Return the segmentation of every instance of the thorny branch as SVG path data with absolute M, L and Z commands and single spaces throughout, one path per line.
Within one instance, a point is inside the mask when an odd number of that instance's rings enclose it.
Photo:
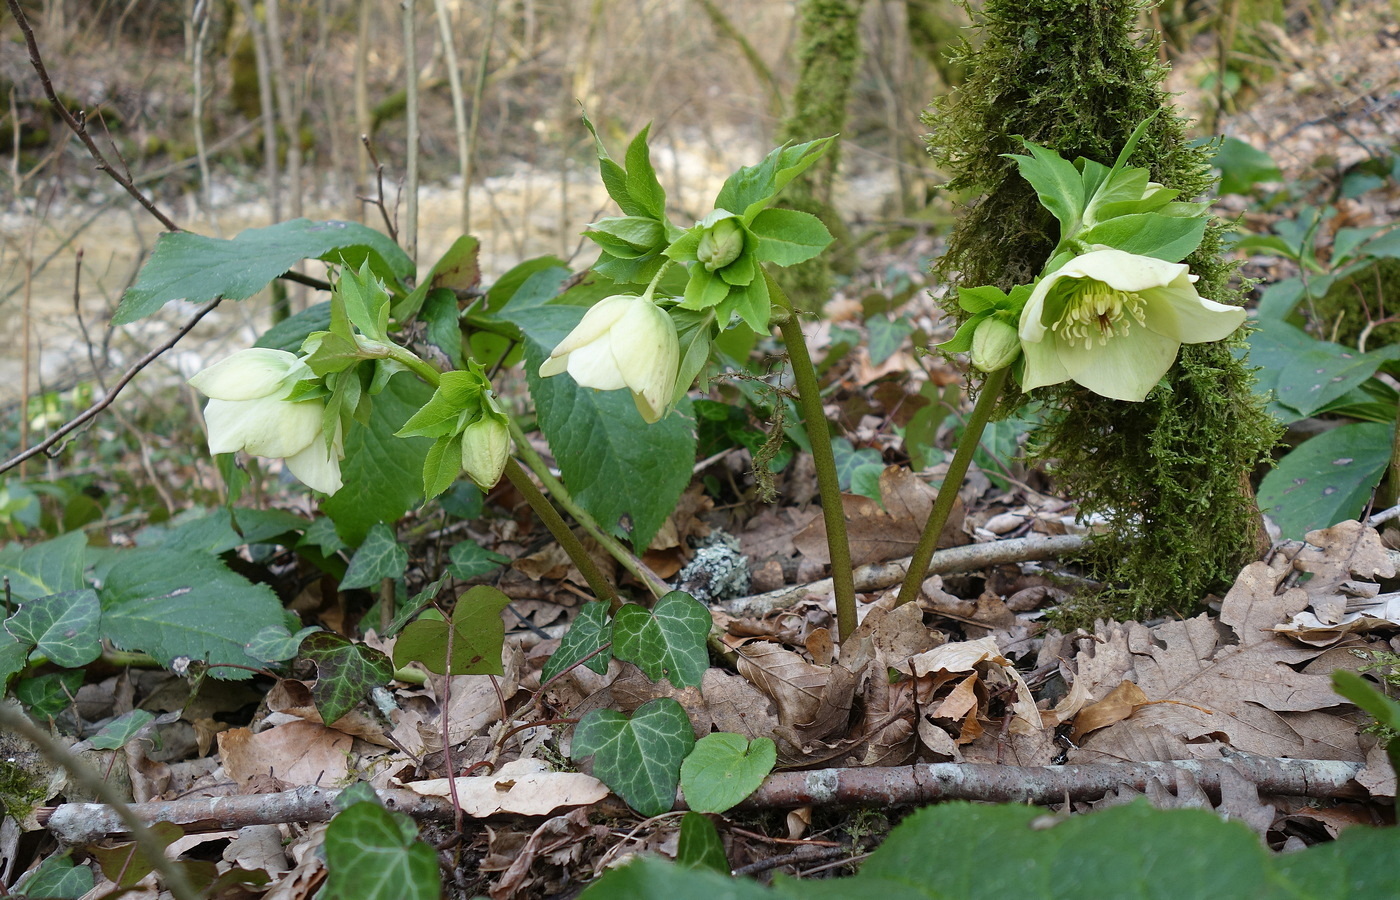
M 911 766 L 844 768 L 772 774 L 739 808 L 774 809 L 816 805 L 828 807 L 891 806 L 958 800 L 1047 804 L 1097 799 L 1124 786 L 1143 791 L 1153 778 L 1172 790 L 1181 778 L 1191 777 L 1208 793 L 1218 793 L 1222 777 L 1243 777 L 1262 793 L 1317 798 L 1352 797 L 1365 793 L 1352 781 L 1362 764 L 1342 761 L 1271 758 L 1237 754 L 1227 759 L 1030 767 L 989 764 L 920 764 Z M 145 822 L 170 821 L 192 830 L 225 830 L 257 824 L 328 821 L 335 813 L 338 791 L 309 785 L 285 792 L 132 804 L 128 809 Z M 113 807 L 92 803 L 70 803 L 38 812 L 38 819 L 58 840 L 76 845 L 127 833 L 125 821 Z M 378 792 L 386 807 L 421 820 L 448 821 L 455 815 L 451 801 L 400 789 Z

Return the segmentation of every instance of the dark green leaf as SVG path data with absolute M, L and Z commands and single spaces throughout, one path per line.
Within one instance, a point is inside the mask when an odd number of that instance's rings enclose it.
M 307 626 L 292 634 L 285 625 L 280 624 L 262 629 L 245 645 L 245 652 L 250 658 L 263 663 L 281 662 L 295 657 L 306 637 L 320 630 L 319 626 Z
M 863 465 L 880 465 L 883 470 L 883 461 L 879 451 L 869 448 L 855 449 L 849 440 L 842 438 L 835 438 L 831 441 L 838 477 L 839 485 L 844 492 L 850 490 L 854 472 Z
M 1282 180 L 1281 172 L 1269 154 L 1240 139 L 1227 136 L 1222 139 L 1221 144 L 1212 161 L 1213 166 L 1221 171 L 1220 194 L 1244 194 L 1257 182 Z
M 15 685 L 14 695 L 29 711 L 32 716 L 41 719 L 49 719 L 59 714 L 71 704 L 84 680 L 85 671 L 78 669 L 23 679 Z
M 17 612 L 4 622 L 4 627 L 14 637 L 31 645 L 51 662 L 65 668 L 78 668 L 98 658 L 101 653 L 99 624 L 101 617 L 101 609 L 96 592 L 90 589 L 60 593 L 22 603 Z
M 75 866 L 71 856 L 71 849 L 47 857 L 15 887 L 20 896 L 36 898 L 53 898 L 57 900 L 75 900 L 92 890 L 94 883 L 93 871 L 85 866 Z
M 682 591 L 672 591 L 660 599 L 652 609 L 632 604 L 623 605 L 613 618 L 613 656 L 633 663 L 655 682 L 665 678 L 677 687 L 698 687 L 708 666 L 706 640 L 713 623 L 709 609 Z
M 150 874 L 154 868 L 144 850 L 136 843 L 125 843 L 111 848 L 92 848 L 90 852 L 98 861 L 105 876 L 122 888 L 130 888 Z M 184 829 L 174 823 L 166 821 L 155 821 L 148 826 L 154 837 L 162 847 L 167 847 L 185 834 Z
M 313 662 L 317 669 L 317 679 L 312 688 L 313 701 L 324 722 L 330 725 L 346 714 L 375 688 L 385 686 L 392 680 L 394 667 L 383 653 L 335 634 L 322 631 L 308 636 L 301 646 L 301 656 Z
M 403 814 L 389 811 L 374 803 L 361 802 L 354 805 L 336 815 L 327 828 L 324 841 L 327 873 L 326 885 L 319 896 L 323 900 L 437 900 L 443 895 L 436 853 L 431 846 L 417 839 L 417 830 L 412 820 Z
M 669 698 L 658 698 L 643 704 L 630 718 L 614 710 L 599 709 L 588 712 L 575 728 L 570 755 L 576 760 L 594 755 L 593 773 L 642 816 L 655 816 L 670 810 L 675 802 L 680 765 L 695 743 L 692 727 L 681 704 Z
M 1389 460 L 1394 427 L 1388 424 L 1362 423 L 1341 426 L 1313 437 L 1285 456 L 1274 470 L 1265 475 L 1258 492 L 1258 504 L 1278 525 L 1284 538 L 1302 539 L 1306 533 L 1357 516 L 1367 503 Z
M 869 333 L 869 343 L 868 347 L 871 363 L 878 366 L 884 363 L 899 350 L 908 336 L 913 333 L 914 328 L 905 316 L 891 319 L 883 315 L 875 315 L 864 321 Z
M 714 870 L 728 876 L 731 870 L 718 831 L 710 818 L 698 812 L 686 812 L 681 822 L 676 855 L 676 865 L 686 868 L 698 868 Z
M 88 741 L 93 747 L 100 750 L 111 750 L 123 747 L 126 743 L 139 735 L 155 718 L 154 714 L 142 709 L 135 709 L 111 721 Z
M 487 550 L 468 538 L 455 543 L 449 552 L 449 561 L 448 572 L 454 577 L 464 581 L 468 581 L 490 573 L 510 561 L 508 557 Z
M 35 600 L 53 594 L 77 590 L 83 587 L 83 571 L 86 535 L 78 531 L 26 548 L 12 543 L 0 550 L 0 577 L 7 579 L 12 596 L 19 600 Z
M 343 259 L 352 267 L 367 259 L 376 275 L 395 282 L 413 275 L 414 262 L 383 234 L 358 223 L 299 219 L 244 231 L 229 241 L 185 232 L 160 234 L 153 254 L 141 270 L 135 284 L 125 293 L 112 320 L 114 325 L 128 324 L 150 315 L 174 299 L 200 304 L 219 296 L 232 301 L 249 298 L 302 259 L 319 258 L 338 263 Z
M 408 562 L 408 551 L 397 541 L 392 528 L 382 523 L 376 523 L 369 531 L 365 539 L 352 558 L 348 569 L 340 585 L 342 590 L 372 587 L 377 588 L 383 578 L 402 578 Z
M 609 603 L 602 601 L 589 601 L 581 607 L 574 621 L 562 639 L 558 648 L 545 663 L 541 673 L 541 683 L 547 682 L 576 663 L 598 650 L 611 641 L 611 625 L 608 614 Z M 599 675 L 604 674 L 612 657 L 611 652 L 603 651 L 589 658 L 585 665 Z

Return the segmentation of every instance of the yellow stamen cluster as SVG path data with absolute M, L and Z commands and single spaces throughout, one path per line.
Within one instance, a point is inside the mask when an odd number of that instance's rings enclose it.
M 1057 336 L 1071 345 L 1082 344 L 1086 349 L 1096 342 L 1102 346 L 1112 337 L 1125 335 L 1130 325 L 1129 316 L 1140 325 L 1145 324 L 1144 301 L 1137 293 L 1115 290 L 1103 282 L 1091 279 L 1083 279 L 1070 297 L 1060 318 L 1052 327 Z

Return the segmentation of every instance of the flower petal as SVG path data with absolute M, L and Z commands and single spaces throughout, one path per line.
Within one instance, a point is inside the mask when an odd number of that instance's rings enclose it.
M 314 401 L 291 403 L 268 397 L 243 401 L 209 400 L 204 412 L 209 435 L 210 452 L 216 454 L 242 450 L 254 455 L 272 458 L 287 457 L 299 453 L 320 436 L 324 405 Z
M 626 387 L 626 381 L 618 369 L 613 353 L 611 336 L 606 336 L 569 353 L 567 359 L 567 371 L 580 386 L 603 390 L 613 390 Z
M 1172 365 L 1179 349 L 1179 342 L 1133 323 L 1125 334 L 1114 337 L 1102 345 L 1096 343 L 1089 347 L 1064 343 L 1059 346 L 1058 359 L 1075 382 L 1104 397 L 1135 402 L 1142 401 Z
M 318 438 L 300 452 L 286 458 L 285 462 L 288 469 L 293 475 L 309 487 L 326 494 L 335 494 L 343 485 L 341 473 L 338 442 L 328 454 L 324 441 Z
M 551 358 L 563 356 L 596 341 L 605 335 L 639 298 L 631 295 L 615 295 L 601 300 L 588 310 L 578 324 L 550 354 Z
M 644 419 L 650 423 L 658 420 L 669 403 L 674 390 L 679 362 L 679 344 L 675 327 L 669 316 L 649 301 L 628 314 L 615 328 L 612 346 L 617 366 L 628 388 L 642 397 L 638 403 Z
M 1186 276 L 1182 275 L 1165 287 L 1142 292 L 1147 327 L 1158 333 L 1183 343 L 1196 343 L 1221 340 L 1233 333 L 1244 321 L 1246 314 L 1243 308 L 1218 303 L 1199 296 Z
M 189 379 L 189 384 L 210 398 L 227 401 L 244 401 L 265 397 L 278 391 L 286 377 L 299 362 L 294 354 L 281 350 L 262 348 L 251 348 L 234 354 L 203 370 Z
M 1025 362 L 1020 378 L 1022 391 L 1029 391 L 1038 387 L 1058 384 L 1069 379 L 1069 374 L 1059 359 L 1056 337 L 1051 333 L 1046 333 L 1042 341 L 1023 341 L 1021 345 Z
M 1088 278 L 1103 282 L 1116 290 L 1139 293 L 1152 288 L 1158 288 L 1171 284 L 1188 271 L 1188 265 L 1171 263 L 1110 248 L 1106 248 L 1081 255 L 1068 262 L 1054 274 L 1065 277 Z

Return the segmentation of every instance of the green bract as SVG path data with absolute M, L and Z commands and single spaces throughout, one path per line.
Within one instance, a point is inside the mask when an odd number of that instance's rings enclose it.
M 419 436 L 437 439 L 424 460 L 424 491 L 429 498 L 447 489 L 463 470 L 483 490 L 491 488 L 499 481 L 510 452 L 509 419 L 500 406 L 480 363 L 469 359 L 466 369 L 442 373 L 432 398 L 407 420 L 396 434 L 400 437 Z
M 316 381 L 308 365 L 291 353 L 274 349 L 255 348 L 241 351 L 191 377 L 189 384 L 211 399 L 204 409 L 211 454 L 242 451 L 259 456 L 284 459 L 290 472 L 313 489 L 332 495 L 342 486 L 339 461 L 344 455 L 338 426 L 329 444 L 321 439 L 325 406 L 320 400 L 291 400 L 299 381 Z
M 1026 359 L 1020 386 L 1026 391 L 1071 380 L 1103 396 L 1126 401 L 1142 401 L 1175 361 L 1180 344 L 1219 341 L 1234 332 L 1244 321 L 1245 310 L 1199 297 L 1193 285 L 1196 278 L 1185 266 L 1111 249 L 1101 249 L 1076 257 L 1041 279 L 1035 286 L 1021 314 L 1019 332 Z

